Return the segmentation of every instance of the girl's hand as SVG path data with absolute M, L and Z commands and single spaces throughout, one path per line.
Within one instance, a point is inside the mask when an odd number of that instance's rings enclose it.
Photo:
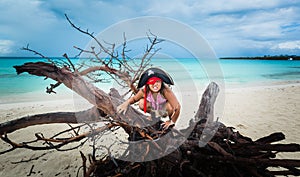
M 121 114 L 121 113 L 125 114 L 128 108 L 129 104 L 128 100 L 127 102 L 126 100 L 125 102 L 118 106 L 117 109 L 117 113 Z
M 175 123 L 171 120 L 169 121 L 165 121 L 167 122 L 162 123 L 163 127 L 164 130 L 168 129 L 170 127 L 175 126 Z

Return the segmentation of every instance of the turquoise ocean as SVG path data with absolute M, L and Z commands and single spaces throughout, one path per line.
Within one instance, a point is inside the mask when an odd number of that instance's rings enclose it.
M 221 69 L 222 75 L 218 77 L 224 81 L 226 87 L 245 86 L 253 85 L 270 84 L 275 82 L 300 81 L 300 60 L 242 60 L 234 59 L 228 59 L 224 60 L 218 60 L 213 65 L 218 65 L 215 69 Z M 51 83 L 56 83 L 50 79 L 44 80 L 44 78 L 31 75 L 25 73 L 17 75 L 13 66 L 22 64 L 28 62 L 32 62 L 43 61 L 43 59 L 33 58 L 14 58 L 12 57 L 8 58 L 2 57 L 0 60 L 0 97 L 14 96 L 30 92 L 40 91 L 44 92 L 45 88 Z M 202 66 L 201 61 L 195 59 L 181 58 L 179 59 L 155 59 L 153 65 L 157 65 L 163 67 L 173 78 L 178 83 L 187 81 L 187 79 L 192 79 L 200 82 L 204 80 L 211 79 L 215 76 L 208 76 L 205 66 Z M 212 74 L 214 72 L 215 68 L 210 68 Z M 77 60 L 73 59 L 74 64 L 79 61 Z M 188 73 L 188 78 L 186 73 Z

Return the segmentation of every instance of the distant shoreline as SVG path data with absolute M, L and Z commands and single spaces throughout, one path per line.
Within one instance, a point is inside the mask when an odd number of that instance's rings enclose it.
M 300 60 L 300 56 L 293 56 L 295 55 L 291 56 L 286 55 L 282 56 L 264 56 L 248 57 L 221 57 L 218 59 L 228 59 L 243 60 Z
M 278 56 L 265 56 L 247 57 L 221 57 L 218 59 L 224 60 L 228 59 L 239 60 L 300 60 L 300 56 L 292 55 L 280 55 Z M 45 59 L 41 57 L 32 56 L 34 57 L 20 56 L 22 57 L 14 56 L 0 56 L 0 60 L 3 59 Z M 49 57 L 47 58 L 56 59 L 64 59 L 66 58 L 59 56 L 61 57 Z M 79 58 L 75 58 L 69 57 L 72 59 L 77 59 Z

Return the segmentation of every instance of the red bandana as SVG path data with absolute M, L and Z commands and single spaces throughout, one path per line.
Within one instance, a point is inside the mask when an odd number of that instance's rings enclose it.
M 156 77 L 152 77 L 150 78 L 149 78 L 146 84 L 151 85 L 155 84 L 157 81 L 162 81 L 160 78 Z M 147 106 L 147 95 L 146 91 L 147 93 L 146 86 L 145 84 L 144 90 L 145 88 L 144 93 L 144 111 L 146 114 Z
M 150 78 L 149 78 L 146 84 L 150 85 L 151 84 L 152 85 L 156 83 L 157 81 L 161 81 L 161 79 L 157 77 L 152 77 Z

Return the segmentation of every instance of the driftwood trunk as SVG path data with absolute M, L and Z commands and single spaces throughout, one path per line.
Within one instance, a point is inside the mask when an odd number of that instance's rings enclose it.
M 0 124 L 0 135 L 12 132 L 18 129 L 33 125 L 43 124 L 58 123 L 80 123 L 84 121 L 95 121 L 99 116 L 94 115 L 99 115 L 103 116 L 108 115 L 113 119 L 117 121 L 123 121 L 133 126 L 138 126 L 143 127 L 148 126 L 147 117 L 131 107 L 130 107 L 125 115 L 121 114 L 116 114 L 116 107 L 121 104 L 124 100 L 113 90 L 110 94 L 105 93 L 104 91 L 95 86 L 91 83 L 87 82 L 79 73 L 75 73 L 71 72 L 68 68 L 60 68 L 55 65 L 50 63 L 38 62 L 34 63 L 30 62 L 31 63 L 26 63 L 20 66 L 14 66 L 18 74 L 26 72 L 33 75 L 40 76 L 53 79 L 59 83 L 61 83 L 81 96 L 95 106 L 95 107 L 89 110 L 84 111 L 75 113 L 53 113 L 37 115 L 34 117 L 26 117 L 12 121 Z M 81 117 L 85 117 L 85 120 L 81 120 L 77 119 L 75 115 Z
M 72 72 L 67 68 L 59 68 L 53 64 L 38 62 L 36 63 L 26 63 L 20 66 L 15 66 L 18 74 L 25 72 L 34 75 L 50 78 L 58 82 L 63 84 L 77 93 L 94 105 L 92 109 L 81 112 L 78 114 L 88 115 L 87 121 L 96 121 L 102 116 L 107 116 L 116 121 L 98 130 L 100 132 L 111 128 L 115 126 L 120 126 L 125 130 L 129 137 L 130 142 L 147 140 L 152 143 L 140 147 L 129 146 L 128 153 L 121 156 L 124 158 L 138 154 L 143 157 L 145 161 L 130 161 L 115 159 L 111 156 L 101 159 L 89 158 L 91 164 L 87 168 L 86 158 L 82 153 L 84 171 L 84 176 L 196 176 L 232 177 L 239 176 L 264 176 L 287 175 L 300 175 L 300 160 L 286 159 L 275 159 L 277 153 L 284 152 L 300 152 L 300 144 L 271 144 L 284 139 L 284 135 L 280 132 L 272 134 L 255 141 L 236 132 L 231 127 L 227 127 L 221 123 L 214 120 L 213 115 L 214 105 L 219 89 L 215 83 L 211 83 L 204 93 L 198 110 L 195 116 L 190 122 L 189 128 L 182 130 L 171 129 L 167 131 L 157 130 L 148 120 L 149 118 L 132 108 L 127 111 L 126 115 L 122 115 L 116 114 L 116 107 L 123 101 L 114 89 L 109 95 L 90 83 L 86 82 L 78 73 Z M 36 149 L 27 145 L 13 143 L 7 138 L 6 134 L 25 127 L 33 125 L 49 123 L 80 123 L 74 113 L 50 113 L 26 117 L 0 124 L 0 132 L 2 140 L 6 141 L 16 148 L 26 148 L 36 150 L 43 150 L 51 148 L 49 147 Z M 141 151 L 145 149 L 155 148 L 160 152 L 166 153 L 162 157 L 151 160 L 147 160 L 156 154 L 149 154 L 149 151 Z M 62 144 L 56 145 L 59 147 L 74 140 L 80 140 L 92 134 L 85 133 L 79 136 L 64 140 Z M 267 167 L 283 167 L 276 171 L 272 171 Z M 165 143 L 157 143 L 163 138 L 167 139 Z M 40 140 L 50 141 L 44 139 L 39 136 Z
M 129 162 L 112 158 L 111 157 L 93 162 L 85 176 L 131 176 L 135 177 L 140 176 L 168 176 L 172 177 L 187 176 L 198 176 L 205 177 L 209 176 L 218 177 L 266 176 L 287 175 L 300 175 L 300 160 L 284 159 L 274 159 L 277 153 L 284 152 L 300 152 L 300 144 L 270 144 L 284 139 L 283 133 L 275 133 L 254 141 L 250 138 L 243 136 L 236 132 L 231 127 L 227 127 L 219 122 L 213 121 L 213 108 L 219 89 L 215 83 L 211 83 L 203 94 L 199 109 L 195 116 L 195 118 L 191 123 L 192 131 L 186 140 L 177 148 L 173 149 L 171 153 L 158 159 L 142 162 Z M 283 167 L 276 171 L 270 171 L 269 167 Z M 213 134 L 210 140 L 203 138 L 203 135 L 209 138 L 209 134 Z M 180 131 L 184 134 L 188 129 Z M 196 124 L 192 124 L 195 120 Z M 173 134 L 177 134 L 174 130 Z M 140 150 L 138 147 L 136 150 Z

